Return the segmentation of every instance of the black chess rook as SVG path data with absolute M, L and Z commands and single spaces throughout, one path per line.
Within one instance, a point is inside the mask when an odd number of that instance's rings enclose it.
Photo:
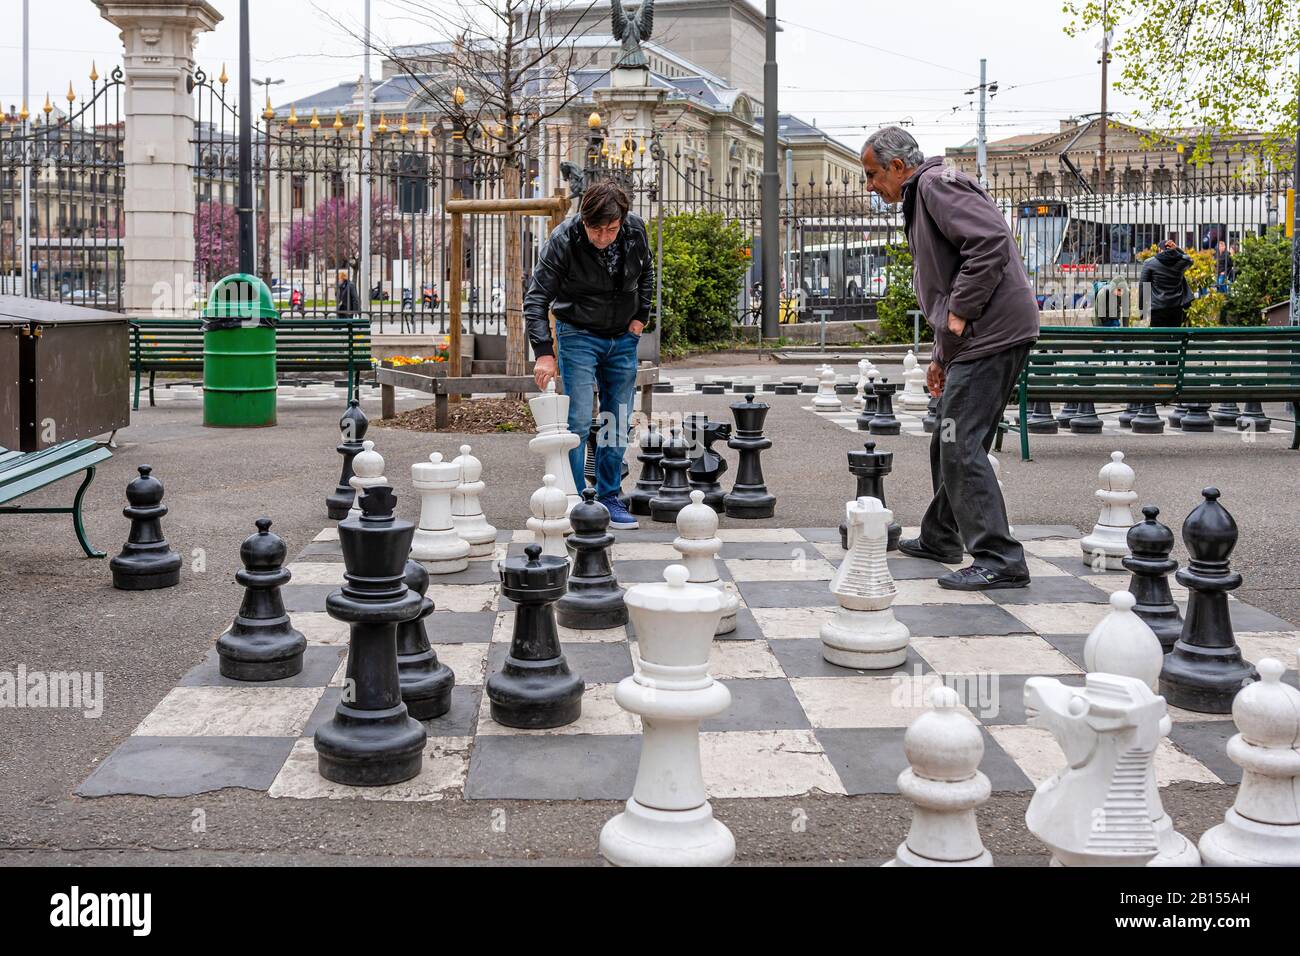
M 854 498 L 871 497 L 878 499 L 884 508 L 889 508 L 885 497 L 884 478 L 892 472 L 893 452 L 877 452 L 875 442 L 868 441 L 864 451 L 852 451 L 848 453 L 849 471 L 856 479 L 856 493 Z M 887 533 L 887 550 L 897 550 L 902 526 L 896 521 L 890 521 Z M 841 521 L 839 527 L 841 548 L 848 551 L 847 525 Z
M 898 391 L 898 386 L 889 384 L 887 378 L 882 378 L 879 384 L 875 385 L 876 407 L 875 415 L 870 419 L 868 429 L 869 433 L 875 435 L 899 435 L 901 431 L 901 424 L 895 416 L 892 403 L 893 395 Z
M 730 405 L 737 425 L 727 445 L 739 453 L 737 469 L 732 491 L 724 496 L 724 509 L 727 516 L 742 519 L 761 519 L 774 517 L 776 499 L 767 489 L 761 466 L 761 453 L 772 446 L 772 441 L 763 435 L 764 422 L 770 407 L 766 403 L 755 402 L 753 393 L 746 395 L 745 401 Z
M 261 682 L 289 678 L 301 672 L 307 639 L 293 627 L 283 603 L 281 588 L 291 579 L 291 572 L 283 566 L 288 549 L 283 539 L 270 531 L 272 520 L 260 517 L 255 523 L 258 532 L 245 539 L 240 548 L 240 556 L 243 568 L 235 573 L 236 582 L 245 588 L 240 608 L 232 624 L 216 641 L 221 676 L 235 680 Z

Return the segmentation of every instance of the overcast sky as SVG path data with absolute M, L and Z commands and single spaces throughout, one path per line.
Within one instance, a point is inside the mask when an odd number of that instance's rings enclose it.
M 1064 35 L 1060 4 L 1038 0 L 999 0 L 985 5 L 963 0 L 928 0 L 922 3 L 871 3 L 860 0 L 780 0 L 778 8 L 785 29 L 779 40 L 781 111 L 795 113 L 856 146 L 870 127 L 906 120 L 929 155 L 970 140 L 975 132 L 974 98 L 964 92 L 978 83 L 979 58 L 988 58 L 988 78 L 1001 86 L 989 106 L 989 139 L 1057 128 L 1059 118 L 1099 110 L 1099 35 L 1071 40 Z M 285 79 L 272 96 L 278 104 L 361 75 L 361 53 L 348 28 L 359 31 L 363 0 L 257 0 L 253 3 L 252 74 Z M 31 5 L 31 109 L 39 108 L 48 89 L 60 107 L 70 79 L 79 94 L 86 90 L 91 59 L 96 60 L 101 77 L 122 60 L 116 29 L 102 19 L 92 0 L 32 0 Z M 238 0 L 212 0 L 225 18 L 215 32 L 201 35 L 196 53 L 200 66 L 215 76 L 225 62 L 234 89 L 238 63 Z M 411 13 L 414 7 L 445 4 L 449 0 L 372 0 L 372 24 L 377 36 L 395 43 L 435 39 L 430 28 Z M 7 106 L 21 101 L 21 32 L 8 28 L 20 25 L 22 0 L 2 0 L 4 31 L 0 33 L 0 100 Z M 1137 104 L 1111 92 L 1110 110 L 1121 112 Z

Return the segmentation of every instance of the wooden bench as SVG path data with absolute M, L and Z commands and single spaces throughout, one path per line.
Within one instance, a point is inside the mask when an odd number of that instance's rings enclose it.
M 1028 406 L 1033 401 L 1147 403 L 1155 404 L 1239 401 L 1300 402 L 1300 327 L 1148 328 L 1044 327 L 1017 382 L 1022 460 L 1029 460 Z M 1300 424 L 1291 419 L 1294 429 L 1291 449 L 1300 449 Z
M 362 373 L 371 367 L 371 337 L 369 319 L 331 319 L 283 320 L 276 323 L 276 373 L 291 371 L 322 372 L 347 372 L 350 394 L 359 382 Z M 204 340 L 200 319 L 134 319 L 131 324 L 131 360 L 135 377 L 133 408 L 138 409 L 143 375 L 148 372 L 149 405 L 153 404 L 156 372 L 202 372 Z
M 0 514 L 71 514 L 78 542 L 88 557 L 104 557 L 105 553 L 92 547 L 87 539 L 81 509 L 85 493 L 94 477 L 97 463 L 111 457 L 110 450 L 99 443 L 88 439 L 60 443 L 34 452 L 23 453 L 0 448 L 0 506 L 81 471 L 87 472 L 76 493 L 71 507 L 34 507 L 12 506 L 0 507 Z

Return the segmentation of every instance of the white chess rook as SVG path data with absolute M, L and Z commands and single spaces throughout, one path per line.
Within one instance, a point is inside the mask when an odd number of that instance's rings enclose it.
M 716 633 L 720 635 L 736 631 L 739 600 L 733 586 L 720 580 L 715 559 L 723 544 L 717 533 L 719 521 L 717 512 L 703 503 L 705 495 L 703 491 L 693 490 L 690 495 L 692 503 L 679 511 L 676 523 L 678 536 L 673 543 L 689 573 L 688 582 L 710 586 L 720 591 L 724 598 L 723 612 Z
M 831 663 L 855 669 L 883 669 L 901 666 L 906 659 L 910 636 L 909 629 L 895 618 L 892 607 L 897 591 L 887 564 L 888 527 L 894 515 L 875 498 L 862 497 L 846 504 L 849 549 L 832 580 L 830 588 L 840 606 L 834 617 L 821 626 L 820 632 L 824 658 Z
M 575 485 L 569 452 L 581 442 L 581 438 L 568 430 L 569 397 L 558 393 L 555 387 L 555 380 L 551 378 L 544 393 L 529 400 L 529 405 L 537 427 L 537 434 L 529 443 L 530 450 L 543 456 L 545 461 L 544 474 L 555 476 L 560 489 L 566 496 L 569 511 L 581 500 Z
M 843 412 L 841 401 L 835 391 L 835 373 L 832 367 L 823 366 L 819 372 L 818 391 L 813 401 L 813 407 L 815 411 L 825 413 Z
M 554 475 L 547 474 L 543 480 L 544 484 L 530 498 L 530 509 L 532 516 L 526 523 L 529 530 L 534 532 L 536 544 L 540 545 L 544 554 L 569 559 L 565 537 L 573 531 L 568 515 L 567 500 Z
M 451 498 L 460 481 L 460 467 L 453 462 L 444 462 L 441 453 L 430 454 L 429 462 L 418 462 L 412 465 L 412 485 L 421 496 L 421 510 L 419 523 L 412 540 L 411 557 L 424 564 L 430 574 L 446 574 L 466 570 L 471 547 L 457 532 L 452 521 Z
M 363 443 L 363 451 L 358 453 L 353 460 L 353 475 L 348 482 L 356 492 L 353 503 L 347 514 L 348 519 L 358 518 L 363 514 L 359 505 L 360 499 L 367 488 L 388 484 L 387 478 L 383 474 L 385 462 L 382 456 L 374 450 L 374 442 L 366 439 Z
M 1102 503 L 1101 513 L 1092 533 L 1081 540 L 1084 562 L 1097 570 L 1123 570 L 1122 559 L 1130 554 L 1126 537 L 1134 522 L 1131 505 L 1137 500 L 1137 493 L 1133 491 L 1135 480 L 1133 469 L 1124 462 L 1124 454 L 1118 450 L 1111 454 L 1111 461 L 1099 471 L 1102 487 L 1094 493 Z
M 460 480 L 452 496 L 452 521 L 457 532 L 470 546 L 470 558 L 491 556 L 495 552 L 496 528 L 487 522 L 481 506 L 481 495 L 485 487 L 482 477 L 482 462 L 471 454 L 471 445 L 463 445 L 459 448 L 461 453 L 453 462 L 460 470 Z
M 904 735 L 904 746 L 909 765 L 898 777 L 898 789 L 913 805 L 913 817 L 909 834 L 888 866 L 931 867 L 941 866 L 984 867 L 993 865 L 991 854 L 983 847 L 974 810 L 990 798 L 991 782 L 978 768 L 985 749 L 979 726 L 962 713 L 958 693 L 950 687 L 938 686 L 930 694 L 930 709 L 913 721 Z
M 636 633 L 640 660 L 635 674 L 620 681 L 614 696 L 619 706 L 642 717 L 642 747 L 633 796 L 627 801 L 624 811 L 607 822 L 599 836 L 599 851 L 611 863 L 622 866 L 726 866 L 734 859 L 736 841 L 728 829 L 714 818 L 704 785 L 700 754 L 700 720 L 725 712 L 732 698 L 728 690 L 708 674 L 709 651 L 723 607 L 723 597 L 715 588 L 687 583 L 689 572 L 679 564 L 665 570 L 666 583 L 640 584 L 628 590 L 625 600 Z

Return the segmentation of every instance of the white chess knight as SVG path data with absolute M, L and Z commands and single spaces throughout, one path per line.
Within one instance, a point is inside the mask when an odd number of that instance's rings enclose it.
M 359 518 L 362 513 L 359 503 L 362 495 L 367 488 L 388 484 L 387 478 L 383 474 L 385 467 L 385 462 L 382 456 L 374 450 L 374 442 L 366 439 L 363 443 L 363 450 L 355 455 L 353 461 L 353 475 L 348 482 L 356 492 L 353 503 L 346 518 Z
M 635 673 L 619 682 L 614 695 L 621 708 L 642 717 L 642 748 L 633 795 L 626 803 L 624 811 L 607 822 L 599 837 L 599 851 L 611 863 L 622 866 L 726 866 L 734 859 L 736 841 L 728 829 L 713 817 L 703 779 L 699 742 L 699 721 L 724 712 L 731 702 L 730 691 L 708 674 L 709 653 L 725 599 L 716 588 L 688 583 L 689 571 L 679 564 L 665 569 L 665 583 L 640 584 L 628 589 L 625 600 L 637 637 L 640 663 Z
M 1009 516 L 1009 509 L 1006 505 L 1005 490 L 1004 485 L 1001 479 L 1000 462 L 995 456 L 989 453 L 987 457 L 993 472 L 1000 493 L 1002 493 L 1004 505 L 1007 509 Z M 1008 532 L 1013 538 L 1015 535 L 1014 527 L 1008 524 Z
M 411 557 L 422 563 L 431 574 L 445 574 L 466 570 L 471 547 L 456 531 L 452 517 L 451 497 L 460 482 L 460 467 L 453 462 L 445 462 L 441 453 L 430 454 L 428 462 L 418 462 L 412 465 L 412 485 L 421 496 L 421 509 L 419 523 L 412 540 Z
M 901 666 L 906 659 L 910 636 L 909 629 L 895 618 L 892 607 L 897 591 L 887 563 L 888 528 L 894 514 L 875 497 L 862 497 L 846 504 L 848 550 L 831 582 L 830 589 L 840 605 L 836 614 L 820 628 L 824 658 L 831 663 L 855 669 L 883 669 Z
M 471 454 L 471 445 L 461 445 L 460 450 L 461 454 L 452 461 L 460 470 L 460 480 L 452 496 L 452 521 L 457 532 L 470 546 L 470 558 L 490 556 L 495 552 L 496 528 L 487 522 L 481 506 L 481 494 L 485 487 L 482 477 L 482 462 Z
M 902 407 L 909 410 L 924 409 L 928 407 L 929 399 L 925 392 L 926 369 L 920 368 L 913 350 L 909 350 L 904 358 L 903 369 L 904 389 L 900 398 Z
M 1122 570 L 1122 559 L 1128 555 L 1127 533 L 1135 522 L 1131 507 L 1138 497 L 1134 491 L 1135 477 L 1133 469 L 1124 462 L 1124 454 L 1118 450 L 1111 454 L 1111 462 L 1098 471 L 1102 487 L 1094 493 L 1102 503 L 1100 515 L 1091 534 L 1081 539 L 1084 563 L 1098 570 Z
M 548 474 L 543 479 L 543 485 L 530 498 L 530 510 L 532 515 L 527 522 L 527 528 L 534 532 L 536 544 L 542 547 L 543 554 L 569 559 L 565 537 L 573 531 L 568 516 L 567 500 L 554 475 Z
M 819 372 L 818 385 L 818 391 L 813 401 L 813 407 L 815 411 L 826 413 L 839 412 L 843 410 L 839 396 L 835 393 L 835 373 L 832 367 L 823 366 Z
M 530 450 L 542 455 L 545 461 L 544 473 L 555 477 L 560 489 L 566 496 L 569 511 L 581 500 L 576 487 L 568 453 L 580 444 L 581 438 L 568 429 L 570 397 L 557 393 L 553 377 L 548 383 L 544 393 L 529 400 L 530 409 L 537 426 L 537 435 L 528 442 Z
M 723 543 L 717 535 L 719 521 L 717 512 L 703 503 L 705 495 L 703 491 L 695 490 L 690 493 L 692 503 L 679 511 L 676 522 L 678 536 L 673 543 L 689 573 L 688 582 L 717 588 L 724 596 L 723 612 L 716 633 L 720 635 L 736 631 L 739 598 L 731 584 L 720 580 L 715 559 Z
M 854 408 L 862 409 L 865 405 L 865 392 L 869 377 L 869 372 L 872 368 L 869 358 L 863 358 L 857 363 L 858 373 L 855 383 L 855 393 L 853 401 Z
M 990 780 L 978 769 L 985 749 L 979 726 L 961 711 L 959 694 L 952 687 L 938 686 L 930 692 L 930 708 L 913 721 L 904 735 L 904 748 L 910 766 L 898 776 L 899 792 L 913 804 L 913 816 L 909 834 L 887 866 L 933 867 L 940 866 L 984 867 L 993 865 L 991 854 L 983 847 L 974 810 L 988 800 L 991 792 Z
M 1050 730 L 1066 756 L 1066 767 L 1038 786 L 1026 812 L 1026 827 L 1052 851 L 1053 866 L 1145 866 L 1157 856 L 1159 848 L 1147 783 L 1167 706 L 1141 679 L 1113 674 L 1089 673 L 1083 688 L 1071 687 L 1054 678 L 1031 677 L 1024 683 L 1025 709 L 1029 725 Z
M 1146 623 L 1132 611 L 1137 599 L 1128 591 L 1117 591 L 1110 596 L 1111 611 L 1089 634 L 1082 653 L 1087 673 L 1104 673 L 1138 679 L 1155 692 L 1165 656 L 1158 638 Z M 1171 819 L 1164 810 L 1152 762 L 1147 772 L 1146 789 L 1159 851 L 1148 866 L 1198 866 L 1201 861 L 1195 845 L 1175 830 Z M 1166 712 L 1160 723 L 1160 738 L 1167 737 L 1172 728 L 1172 720 Z
M 1285 666 L 1273 658 L 1263 658 L 1256 664 L 1261 680 L 1247 685 L 1234 697 L 1232 713 L 1238 732 L 1227 742 L 1227 756 L 1244 771 L 1233 806 L 1225 814 L 1225 820 L 1202 835 L 1199 847 L 1206 866 L 1300 866 L 1300 692 L 1281 681 Z

